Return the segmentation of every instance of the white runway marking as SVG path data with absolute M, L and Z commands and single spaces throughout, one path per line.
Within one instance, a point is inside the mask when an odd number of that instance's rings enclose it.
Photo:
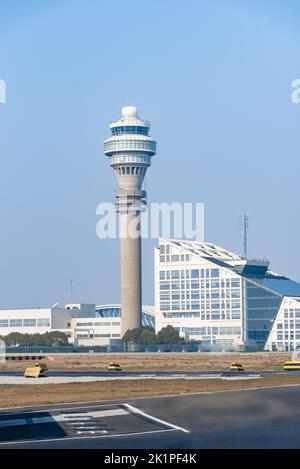
M 128 404 L 124 404 L 125 407 L 129 409 L 132 413 L 136 414 L 141 415 L 151 420 L 164 425 L 175 430 L 178 430 L 186 433 L 190 433 L 190 430 L 188 430 L 165 421 L 152 416 Z
M 103 434 L 107 434 L 108 432 L 104 430 L 83 430 L 75 432 L 79 435 L 80 434 L 94 434 L 98 433 Z
M 120 408 L 118 409 L 114 409 L 101 411 L 89 412 L 87 413 L 93 417 L 107 417 L 112 416 L 125 415 L 129 413 L 125 410 Z

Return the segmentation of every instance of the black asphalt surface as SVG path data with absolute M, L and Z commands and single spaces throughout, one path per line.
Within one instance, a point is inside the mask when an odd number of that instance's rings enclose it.
M 57 370 L 53 371 L 48 371 L 45 375 L 54 377 L 63 376 L 67 377 L 92 376 L 100 377 L 117 376 L 125 377 L 128 376 L 132 377 L 145 376 L 171 376 L 175 375 L 192 376 L 198 377 L 210 375 L 219 375 L 221 374 L 225 376 L 240 374 L 245 376 L 248 375 L 283 374 L 300 374 L 300 370 L 292 370 L 288 371 L 282 370 L 265 370 L 257 371 L 245 370 L 244 372 L 240 371 L 220 370 L 206 370 L 192 371 L 176 370 L 162 371 L 158 370 L 136 371 L 129 371 L 83 370 Z M 0 376 L 23 376 L 24 372 L 20 371 L 0 371 Z
M 289 386 L 280 388 L 264 388 L 252 390 L 194 394 L 194 395 L 147 398 L 116 401 L 104 401 L 97 403 L 52 406 L 0 412 L 0 449 L 9 448 L 140 448 L 148 449 L 157 448 L 173 449 L 180 448 L 300 448 L 300 386 Z M 122 414 L 101 416 L 105 410 Z M 141 415 L 137 414 L 139 410 L 145 413 Z M 129 403 L 131 408 L 125 407 Z

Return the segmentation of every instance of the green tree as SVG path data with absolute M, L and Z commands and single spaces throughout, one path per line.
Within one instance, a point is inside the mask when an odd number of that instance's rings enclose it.
M 6 346 L 15 346 L 22 345 L 23 339 L 24 341 L 23 334 L 19 333 L 11 333 L 3 337 L 4 343 L 5 341 Z
M 139 339 L 139 343 L 143 345 L 155 345 L 157 342 L 157 336 L 156 336 L 154 328 L 147 326 L 145 327 L 144 327 L 140 335 Z
M 141 328 L 136 328 L 132 329 L 128 329 L 124 335 L 123 337 L 123 341 L 126 343 L 133 343 L 135 344 L 139 343 L 139 338 L 141 334 Z
M 151 345 L 156 344 L 156 336 L 154 328 L 153 328 L 149 326 L 142 326 L 142 327 L 129 330 L 127 330 L 123 337 L 123 341 L 127 343 L 131 343 L 145 345 Z
M 31 334 L 11 333 L 6 336 L 2 338 L 7 346 L 57 346 L 68 345 L 68 339 L 67 335 L 59 331 L 52 331 L 44 334 Z
M 45 341 L 45 345 L 52 346 L 64 346 L 68 345 L 68 338 L 66 334 L 59 331 L 52 331 L 44 334 Z
M 166 345 L 169 344 L 180 344 L 184 342 L 184 339 L 181 338 L 178 332 L 173 326 L 169 325 L 160 330 L 157 335 L 157 343 Z

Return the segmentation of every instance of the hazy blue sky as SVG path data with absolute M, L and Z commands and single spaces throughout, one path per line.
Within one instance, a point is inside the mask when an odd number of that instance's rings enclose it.
M 300 7 L 298 1 L 254 0 L 137 0 L 115 1 L 87 0 L 0 0 L 0 78 L 7 82 L 7 103 L 0 106 L 0 197 L 1 219 L 0 242 L 0 307 L 48 305 L 70 301 L 69 282 L 74 279 L 74 300 L 100 303 L 119 301 L 119 240 L 99 240 L 96 236 L 96 207 L 100 202 L 113 200 L 116 184 L 113 173 L 102 152 L 102 142 L 109 135 L 108 122 L 119 117 L 123 104 L 137 104 L 141 116 L 151 120 L 153 137 L 158 140 L 158 151 L 148 172 L 147 185 L 149 202 L 206 202 L 206 240 L 239 252 L 243 249 L 239 216 L 247 211 L 250 215 L 249 254 L 270 256 L 273 269 L 300 281 L 299 245 L 300 220 L 299 215 L 299 146 L 300 106 L 291 103 L 291 81 L 300 77 L 299 52 L 300 35 L 299 24 Z M 155 241 L 144 241 L 144 303 L 153 303 L 153 248 Z

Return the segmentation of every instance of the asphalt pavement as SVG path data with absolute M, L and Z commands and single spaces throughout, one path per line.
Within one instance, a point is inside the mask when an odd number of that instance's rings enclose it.
M 182 396 L 170 396 L 66 405 L 33 407 L 0 411 L 0 449 L 9 448 L 139 448 L 163 448 L 167 449 L 188 448 L 300 448 L 300 386 L 291 386 L 283 387 L 193 394 Z
M 241 375 L 250 375 L 281 374 L 300 374 L 300 370 L 293 370 L 287 371 L 283 370 L 249 370 L 241 371 L 219 370 L 201 370 L 195 371 L 187 370 L 135 370 L 137 371 L 131 370 L 130 371 L 124 370 L 120 371 L 100 370 L 49 370 L 45 375 L 54 377 L 63 376 L 69 377 L 84 376 L 98 376 L 102 377 L 113 376 L 131 377 L 144 376 L 181 376 L 181 375 L 185 376 L 198 377 L 212 375 L 232 376 Z M 22 371 L 12 371 L 0 370 L 0 376 L 23 376 L 24 372 Z

